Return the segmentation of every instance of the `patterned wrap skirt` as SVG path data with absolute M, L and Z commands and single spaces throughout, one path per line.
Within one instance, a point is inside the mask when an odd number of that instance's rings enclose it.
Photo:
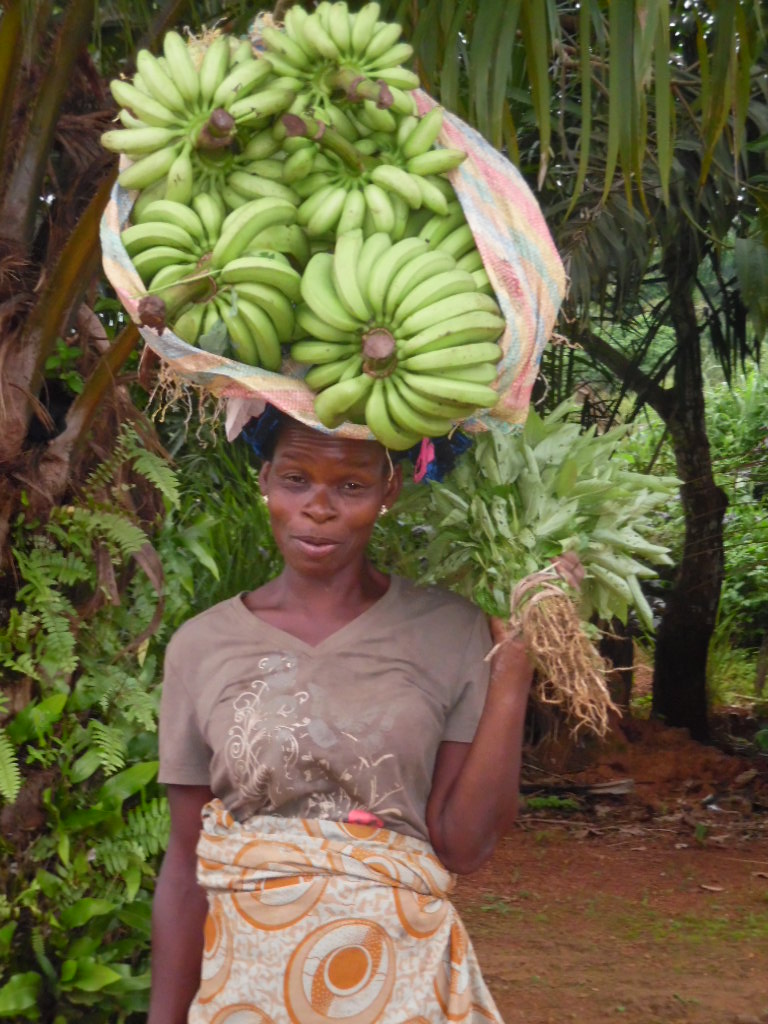
M 198 881 L 206 890 L 209 904 L 200 987 L 189 1012 L 188 1024 L 443 1024 L 449 1022 L 504 1024 L 483 979 L 464 925 L 447 897 L 455 882 L 426 842 L 379 827 L 322 820 L 258 816 L 237 823 L 219 800 L 213 800 L 203 810 L 203 826 L 198 846 Z

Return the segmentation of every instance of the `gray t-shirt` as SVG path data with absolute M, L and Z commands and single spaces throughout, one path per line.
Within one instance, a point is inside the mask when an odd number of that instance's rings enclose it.
M 208 785 L 238 820 L 257 813 L 345 820 L 352 809 L 364 809 L 377 815 L 388 828 L 427 840 L 425 814 L 437 749 L 442 740 L 471 742 L 482 710 L 488 681 L 488 666 L 483 660 L 492 643 L 485 615 L 464 599 L 435 588 L 419 588 L 400 577 L 392 577 L 388 591 L 370 608 L 314 647 L 250 613 L 239 594 L 186 622 L 173 636 L 167 648 L 160 720 L 160 781 L 171 784 Z

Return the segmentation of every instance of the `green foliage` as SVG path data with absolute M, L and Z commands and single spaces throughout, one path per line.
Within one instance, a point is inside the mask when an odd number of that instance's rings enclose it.
M 402 513 L 412 525 L 424 524 L 428 531 L 420 565 L 412 567 L 424 581 L 446 585 L 472 599 L 490 614 L 507 615 L 511 590 L 522 577 L 546 568 L 554 557 L 570 550 L 578 553 L 587 571 L 581 594 L 582 616 L 626 620 L 631 606 L 647 629 L 652 629 L 652 615 L 637 581 L 657 575 L 649 565 L 669 564 L 666 546 L 655 543 L 655 514 L 678 488 L 676 478 L 648 476 L 630 471 L 617 454 L 625 430 L 621 427 L 601 436 L 569 420 L 575 406 L 568 401 L 544 418 L 531 411 L 523 431 L 515 434 L 496 430 L 480 435 L 443 482 L 410 493 Z

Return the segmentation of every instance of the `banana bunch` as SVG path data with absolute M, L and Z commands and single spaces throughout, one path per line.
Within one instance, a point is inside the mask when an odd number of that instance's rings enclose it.
M 426 238 L 408 237 L 394 243 L 389 235 L 380 231 L 365 238 L 361 228 L 338 236 L 334 253 L 319 252 L 311 258 L 301 278 L 301 301 L 296 311 L 297 331 L 306 334 L 291 346 L 291 357 L 300 364 L 312 364 L 303 379 L 316 392 L 315 411 L 321 423 L 332 428 L 347 420 L 364 423 L 387 448 L 406 450 L 423 438 L 447 435 L 456 422 L 495 404 L 498 395 L 491 386 L 502 351 L 497 343 L 505 323 L 495 299 L 479 289 L 471 272 L 460 268 L 454 255 L 439 242 L 431 245 Z
M 294 304 L 300 297 L 300 275 L 286 254 L 307 243 L 296 221 L 296 207 L 290 202 L 268 198 L 255 199 L 227 214 L 221 199 L 205 192 L 194 196 L 191 206 L 162 198 L 143 207 L 141 219 L 125 229 L 121 237 L 133 264 L 147 286 L 147 293 L 164 303 L 165 324 L 186 342 L 211 350 L 207 340 L 224 337 L 238 361 L 276 371 L 281 367 L 283 345 L 294 336 Z
M 224 162 L 227 154 L 246 151 L 250 134 L 287 109 L 295 99 L 295 80 L 288 82 L 276 77 L 269 59 L 254 56 L 249 43 L 233 46 L 228 37 L 220 34 L 208 46 L 198 66 L 194 64 L 193 53 L 179 34 L 170 30 L 163 38 L 163 57 L 156 57 L 144 48 L 137 53 L 137 70 L 131 82 L 115 78 L 110 84 L 112 95 L 121 108 L 119 118 L 124 127 L 103 133 L 101 140 L 106 149 L 126 155 L 133 163 L 121 171 L 118 181 L 124 188 L 142 190 L 158 184 L 154 197 L 161 197 L 187 203 L 199 187 L 205 189 L 217 156 Z M 246 166 L 236 168 L 236 174 L 251 174 L 268 181 L 267 177 L 250 171 L 248 165 L 261 158 L 250 153 L 245 159 Z M 271 181 L 272 192 L 258 192 L 286 198 L 285 188 L 280 181 Z M 251 184 L 243 198 L 254 198 L 261 181 Z
M 333 124 L 338 111 L 367 100 L 376 106 L 405 114 L 414 114 L 416 109 L 411 91 L 419 85 L 418 75 L 400 65 L 411 58 L 413 51 L 410 45 L 400 41 L 401 28 L 398 24 L 379 21 L 380 7 L 376 2 L 367 3 L 356 13 L 351 13 L 346 2 L 322 0 L 311 14 L 296 3 L 284 14 L 284 30 L 262 26 L 261 32 L 270 59 L 277 72 L 300 83 L 292 110 L 299 113 L 310 109 L 322 120 Z
M 457 204 L 452 186 L 441 174 L 458 166 L 466 157 L 462 150 L 432 148 L 442 125 L 443 111 L 438 106 L 422 118 L 408 116 L 399 120 L 397 132 L 385 133 L 349 140 L 331 128 L 316 135 L 317 149 L 305 145 L 295 148 L 283 163 L 283 180 L 300 196 L 299 222 L 306 225 L 309 236 L 316 239 L 330 232 L 341 233 L 362 226 L 367 234 L 382 230 L 398 240 L 407 232 L 409 213 L 424 207 L 434 213 L 447 214 L 450 202 Z M 288 114 L 281 119 L 290 131 L 313 131 L 318 122 Z

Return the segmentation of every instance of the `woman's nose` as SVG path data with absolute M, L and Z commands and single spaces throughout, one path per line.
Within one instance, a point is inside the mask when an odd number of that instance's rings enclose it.
M 312 491 L 305 506 L 305 512 L 315 519 L 324 521 L 336 515 L 334 503 L 331 496 L 326 488 L 318 488 Z

